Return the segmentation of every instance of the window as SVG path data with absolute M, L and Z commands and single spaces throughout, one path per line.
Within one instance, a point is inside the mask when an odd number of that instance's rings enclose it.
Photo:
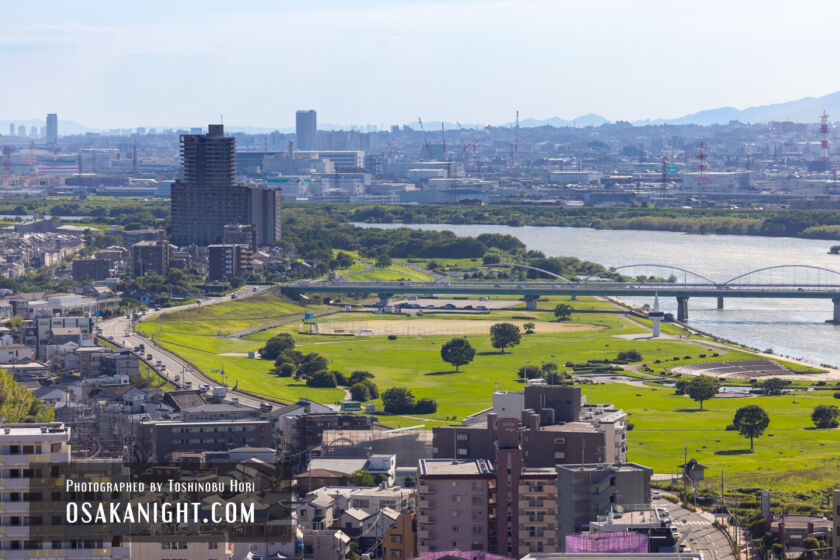
M 457 441 L 468 441 L 468 436 L 467 434 L 459 433 L 456 437 Z
M 391 542 L 394 543 L 401 543 L 402 541 L 402 535 L 392 535 L 391 538 Z
M 455 495 L 451 497 L 451 501 L 454 503 L 457 503 L 461 501 L 461 496 Z
M 471 485 L 472 489 L 475 490 L 481 490 L 482 488 L 482 483 L 479 481 L 473 481 Z
M 482 520 L 483 516 L 482 512 L 480 511 L 473 511 L 472 514 L 472 520 L 477 521 L 478 521 Z
M 565 445 L 566 441 L 565 442 L 565 437 L 555 437 L 554 440 L 555 445 Z
M 453 525 L 452 527 L 452 531 L 453 533 L 457 533 L 460 532 L 461 527 L 457 525 Z
M 464 448 L 461 448 L 457 449 L 457 455 L 461 456 L 465 456 L 468 454 L 468 450 Z
M 478 535 L 482 534 L 482 527 L 480 526 L 473 526 L 472 529 L 472 534 L 474 535 Z
M 461 511 L 459 510 L 451 510 L 451 513 L 452 517 L 456 518 L 460 518 L 461 516 Z
M 473 496 L 472 499 L 472 504 L 474 505 L 478 505 L 482 504 L 483 501 L 481 497 L 479 496 Z
M 458 481 L 452 481 L 451 484 L 452 487 L 458 487 L 459 484 Z
M 213 550 L 218 549 L 218 543 L 216 542 L 209 542 L 208 545 L 208 549 Z
M 401 558 L 401 551 L 397 550 L 392 550 L 391 553 L 391 557 L 394 558 Z
M 565 452 L 561 451 L 558 451 L 554 453 L 554 458 L 557 459 L 565 459 L 566 455 Z

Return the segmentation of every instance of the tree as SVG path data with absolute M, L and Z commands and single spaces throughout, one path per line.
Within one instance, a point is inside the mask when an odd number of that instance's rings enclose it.
M 295 345 L 293 337 L 287 333 L 282 333 L 271 337 L 259 351 L 262 359 L 270 360 L 274 360 L 282 353 L 294 349 Z
M 571 316 L 573 309 L 570 305 L 566 304 L 558 304 L 555 308 L 553 313 L 557 320 L 568 320 Z
M 388 254 L 381 253 L 376 258 L 376 266 L 381 268 L 385 268 L 390 267 L 392 263 L 391 258 Z
M 469 364 L 475 356 L 475 350 L 469 342 L 464 338 L 457 337 L 450 340 L 441 347 L 441 356 L 444 361 L 456 367 L 456 373 L 459 372 L 459 366 Z
M 819 405 L 813 409 L 811 416 L 814 425 L 819 429 L 826 429 L 837 428 L 840 423 L 838 420 L 840 417 L 840 409 L 834 405 Z
M 779 395 L 783 394 L 785 388 L 790 385 L 790 381 L 784 380 L 780 378 L 773 377 L 765 380 L 761 383 L 761 389 L 764 395 Z
M 361 469 L 352 472 L 350 479 L 351 485 L 361 487 L 368 487 L 373 486 L 373 477 L 370 472 Z
M 349 390 L 353 399 L 354 400 L 362 402 L 372 400 L 378 398 L 379 394 L 377 386 L 369 380 L 364 380 L 351 386 Z
M 414 407 L 414 412 L 418 414 L 431 414 L 437 412 L 438 404 L 436 400 L 429 398 L 420 398 L 416 403 Z
M 535 379 L 541 377 L 543 372 L 542 372 L 541 368 L 535 365 L 525 365 L 518 370 L 518 374 L 521 379 Z
M 642 361 L 643 357 L 640 352 L 634 349 L 631 350 L 620 352 L 616 358 L 620 361 L 633 362 Z
M 333 372 L 325 371 L 319 371 L 308 377 L 306 384 L 311 387 L 334 388 L 338 386 L 335 374 Z
M 707 375 L 699 375 L 692 378 L 685 389 L 690 398 L 700 403 L 700 409 L 703 410 L 703 402 L 715 396 L 720 388 L 720 383 L 718 379 Z
M 769 417 L 765 411 L 757 405 L 749 405 L 738 409 L 734 417 L 733 424 L 742 436 L 750 438 L 751 450 L 754 448 L 753 442 L 754 438 L 761 436 L 769 424 Z
M 292 363 L 287 362 L 283 362 L 275 365 L 271 372 L 280 377 L 293 377 L 297 371 L 295 365 Z
M 543 377 L 547 385 L 561 385 L 564 380 L 564 376 L 557 372 L 550 372 Z
M 315 353 L 310 353 L 304 356 L 302 361 L 298 367 L 298 377 L 307 378 L 319 372 L 324 371 L 328 368 L 328 363 L 327 359 L 320 355 Z
M 505 353 L 505 347 L 512 346 L 519 344 L 521 340 L 521 336 L 519 327 L 510 323 L 498 323 L 491 326 L 490 333 L 491 339 L 491 343 L 494 348 L 500 349 L 502 353 Z
M 407 488 L 413 488 L 415 487 L 417 482 L 415 477 L 411 475 L 407 475 L 403 480 L 402 487 Z
M 530 322 L 523 324 L 524 331 L 525 329 L 525 334 L 534 334 L 535 324 L 536 323 Z
M 543 362 L 541 365 L 542 374 L 546 375 L 558 372 L 558 367 L 556 363 L 552 362 Z
M 391 387 L 383 392 L 381 397 L 385 411 L 397 414 L 411 412 L 414 410 L 415 402 L 415 398 L 411 391 L 403 387 Z

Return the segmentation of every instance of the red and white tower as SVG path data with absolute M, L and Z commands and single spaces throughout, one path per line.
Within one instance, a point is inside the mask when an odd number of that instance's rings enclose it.
M 698 183 L 703 184 L 708 183 L 709 180 L 705 173 L 707 169 L 707 153 L 705 147 L 705 143 L 701 141 L 697 152 L 698 168 Z
M 821 118 L 821 125 L 820 129 L 821 135 L 821 160 L 825 165 L 824 169 L 827 171 L 831 169 L 829 151 L 828 147 L 829 143 L 829 125 L 827 112 L 823 111 Z

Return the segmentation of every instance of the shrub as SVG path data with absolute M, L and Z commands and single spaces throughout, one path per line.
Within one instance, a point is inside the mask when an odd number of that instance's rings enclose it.
M 291 377 L 296 373 L 296 368 L 294 364 L 287 362 L 285 362 L 275 367 L 276 373 L 279 377 Z
M 631 362 L 635 362 L 642 361 L 643 357 L 641 353 L 634 349 L 626 351 L 623 351 L 618 354 L 617 359 L 621 361 Z
M 338 386 L 337 380 L 334 372 L 326 371 L 322 371 L 314 374 L 309 377 L 306 382 L 307 385 L 313 387 L 330 388 L 334 388 Z
M 840 391 L 833 393 L 833 397 L 836 399 L 840 399 Z
M 393 334 L 391 334 L 387 336 L 388 341 L 389 340 L 397 340 L 398 336 Z
M 436 412 L 438 407 L 438 404 L 436 400 L 429 398 L 420 398 L 416 403 L 414 407 L 414 412 L 418 414 L 428 414 Z
M 542 371 L 539 366 L 533 365 L 528 365 L 521 367 L 518 371 L 518 376 L 522 379 L 534 379 L 542 377 Z

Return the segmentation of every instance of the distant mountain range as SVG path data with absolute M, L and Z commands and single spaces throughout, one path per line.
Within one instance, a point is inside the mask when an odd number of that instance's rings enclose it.
M 816 123 L 824 109 L 832 120 L 840 120 L 840 91 L 817 98 L 807 97 L 793 101 L 738 109 L 731 107 L 724 107 L 706 110 L 672 119 L 651 119 L 635 121 L 631 124 L 638 126 L 667 124 L 680 125 L 705 125 L 726 124 L 733 120 L 745 123 L 763 123 L 773 121 L 790 121 L 802 123 Z M 568 120 L 557 117 L 541 120 L 527 118 L 520 121 L 520 127 L 538 127 L 547 125 L 558 127 L 575 126 L 580 127 L 601 125 L 608 121 L 597 114 L 587 114 L 572 120 Z M 513 122 L 503 126 L 513 126 Z
M 788 102 L 737 109 L 733 107 L 724 107 L 705 110 L 673 119 L 653 119 L 639 120 L 632 123 L 637 126 L 669 124 L 676 125 L 698 125 L 705 126 L 739 121 L 745 123 L 762 123 L 772 121 L 790 121 L 802 123 L 818 123 L 820 115 L 824 109 L 834 121 L 840 120 L 840 91 L 817 98 L 807 97 Z M 547 126 L 560 127 L 577 127 L 598 126 L 611 122 L 599 115 L 590 113 L 573 119 L 564 119 L 557 116 L 545 119 L 526 118 L 520 120 L 520 127 L 526 128 Z M 231 132 L 242 132 L 252 134 L 266 134 L 276 130 L 282 133 L 294 133 L 294 127 L 275 128 L 260 126 L 246 126 L 226 125 L 226 129 Z M 59 135 L 80 134 L 87 132 L 100 132 L 105 129 L 89 128 L 77 122 L 62 120 L 59 114 Z M 439 137 L 441 126 L 447 131 L 459 130 L 457 123 L 436 121 L 423 122 L 427 134 L 433 142 Z M 42 119 L 29 119 L 17 121 L 0 120 L 0 135 L 7 134 L 10 122 L 27 127 L 27 134 L 31 126 L 42 127 L 46 122 Z M 352 126 L 329 123 L 319 123 L 318 130 L 351 130 Z M 464 129 L 482 129 L 485 125 L 472 123 L 463 123 Z M 147 127 L 156 128 L 190 129 L 184 126 Z M 421 129 L 416 121 L 406 125 L 415 130 Z M 497 126 L 506 127 L 513 127 L 515 123 L 509 122 Z

